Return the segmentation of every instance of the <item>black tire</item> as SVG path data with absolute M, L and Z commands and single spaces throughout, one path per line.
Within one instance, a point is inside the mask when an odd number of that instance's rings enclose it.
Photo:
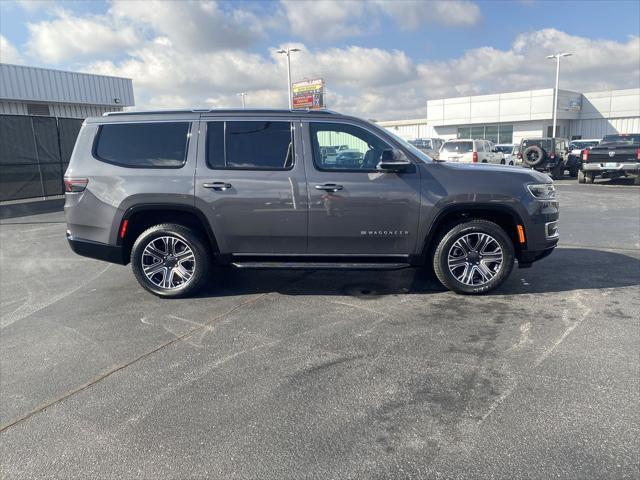
M 562 164 L 555 166 L 551 171 L 551 175 L 552 179 L 557 180 L 561 180 L 564 176 L 564 171 L 565 169 L 563 164 Z
M 523 163 L 530 167 L 535 167 L 543 163 L 545 159 L 546 155 L 544 150 L 540 147 L 536 145 L 533 145 L 526 148 L 523 153 Z
M 578 175 L 579 169 L 577 165 L 574 165 L 569 168 L 569 174 L 571 178 L 576 178 Z
M 514 246 L 509 236 L 498 224 L 485 220 L 475 219 L 454 225 L 440 236 L 433 257 L 433 268 L 436 276 L 443 286 L 456 293 L 463 294 L 484 294 L 500 286 L 510 274 L 513 268 L 515 260 Z M 500 265 L 494 264 L 494 276 L 484 283 L 476 285 L 471 285 L 459 280 L 454 273 L 461 266 L 449 268 L 449 255 L 456 250 L 456 241 L 465 238 L 472 238 L 477 234 L 484 234 L 490 236 L 501 249 L 502 261 Z M 471 282 L 472 284 L 476 274 L 473 270 L 474 261 L 473 260 L 464 267 L 463 275 L 471 265 Z M 476 257 L 475 265 L 483 262 Z M 478 257 L 477 253 L 470 249 L 470 253 Z
M 588 184 L 593 184 L 595 179 L 595 173 L 593 172 L 586 172 L 584 173 L 585 179 L 585 183 Z
M 585 182 L 585 174 L 583 170 L 578 170 L 577 174 L 578 182 L 579 183 L 584 184 Z
M 194 294 L 206 283 L 212 261 L 212 256 L 208 245 L 197 232 L 185 226 L 177 224 L 159 224 L 146 230 L 136 239 L 131 252 L 131 265 L 133 273 L 142 287 L 155 295 L 165 298 L 180 298 Z M 175 238 L 178 245 L 186 245 L 192 252 L 193 261 L 185 260 L 186 272 L 192 275 L 186 280 L 178 273 L 176 278 L 173 267 L 171 267 L 169 280 L 173 285 L 173 279 L 177 279 L 175 287 L 165 288 L 154 283 L 154 276 L 149 280 L 143 269 L 143 261 L 147 261 L 150 255 L 145 253 L 145 249 L 153 242 L 155 247 L 163 244 L 164 239 Z M 176 267 L 183 267 L 176 258 L 172 257 L 177 247 L 172 248 L 167 246 L 165 251 L 168 255 L 164 257 L 164 265 L 161 258 L 157 266 L 163 270 L 163 265 L 171 266 L 173 261 Z M 166 269 L 162 276 L 163 281 L 167 273 Z
M 502 159 L 500 163 L 501 165 L 505 165 L 505 159 Z

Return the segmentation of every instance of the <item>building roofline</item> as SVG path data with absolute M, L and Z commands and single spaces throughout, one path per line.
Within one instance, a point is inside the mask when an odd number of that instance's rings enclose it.
M 75 74 L 91 76 L 96 77 L 111 78 L 123 80 L 127 80 L 132 81 L 132 79 L 128 77 L 124 77 L 111 75 L 107 75 L 92 73 L 82 72 L 67 70 L 53 68 L 33 66 L 27 65 L 14 64 L 5 62 L 0 62 L 0 65 L 6 65 L 20 68 L 25 69 L 42 70 L 59 72 L 69 74 Z

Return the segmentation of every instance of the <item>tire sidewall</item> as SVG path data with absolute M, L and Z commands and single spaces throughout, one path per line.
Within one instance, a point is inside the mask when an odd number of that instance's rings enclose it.
M 181 225 L 163 224 L 151 228 L 142 233 L 136 240 L 132 248 L 130 261 L 133 273 L 141 286 L 151 293 L 164 298 L 175 298 L 187 296 L 200 288 L 206 279 L 209 269 L 210 255 L 202 239 L 190 229 Z M 187 284 L 172 290 L 166 290 L 155 285 L 147 279 L 142 269 L 141 260 L 143 252 L 149 241 L 163 236 L 173 236 L 187 244 L 194 254 L 195 262 L 195 270 L 193 276 Z
M 437 248 L 434 257 L 434 268 L 440 281 L 448 288 L 456 293 L 467 294 L 479 294 L 486 293 L 500 286 L 510 274 L 515 262 L 515 254 L 513 245 L 511 240 L 502 228 L 492 222 L 479 220 L 473 220 L 458 225 L 449 230 L 442 238 Z M 487 233 L 497 240 L 503 252 L 503 263 L 498 274 L 486 284 L 481 286 L 469 286 L 458 281 L 449 270 L 448 263 L 448 253 L 453 244 L 461 237 L 470 233 Z

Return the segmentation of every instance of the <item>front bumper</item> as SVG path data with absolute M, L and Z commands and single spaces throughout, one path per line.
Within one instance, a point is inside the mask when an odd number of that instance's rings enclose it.
M 605 162 L 603 163 L 583 163 L 582 167 L 584 171 L 592 171 L 613 172 L 620 171 L 629 172 L 633 172 L 638 173 L 640 170 L 640 162 L 625 162 L 621 163 L 615 162 Z
M 124 251 L 122 246 L 115 246 L 78 238 L 71 235 L 69 231 L 67 231 L 67 239 L 71 249 L 77 254 L 83 256 L 117 264 L 125 265 L 128 263 L 124 257 Z
M 525 232 L 526 242 L 516 252 L 519 268 L 525 268 L 530 267 L 532 263 L 549 255 L 557 245 L 559 240 L 558 219 L 559 221 L 559 204 L 557 200 L 550 200 L 546 201 L 540 200 L 531 203 L 529 209 L 529 217 L 525 221 Z

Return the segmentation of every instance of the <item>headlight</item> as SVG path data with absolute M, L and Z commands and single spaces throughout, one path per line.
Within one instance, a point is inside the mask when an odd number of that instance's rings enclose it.
M 555 199 L 555 186 L 551 183 L 546 183 L 542 184 L 531 184 L 527 185 L 530 192 L 535 198 L 542 200 L 550 200 Z

